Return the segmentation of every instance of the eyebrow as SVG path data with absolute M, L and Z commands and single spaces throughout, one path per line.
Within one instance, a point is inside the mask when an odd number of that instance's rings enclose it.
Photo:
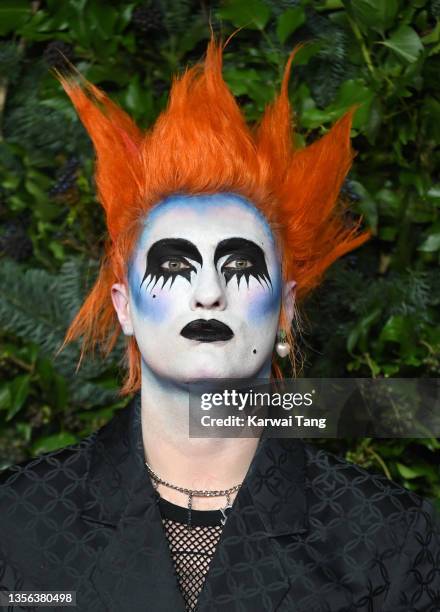
M 225 256 L 233 253 L 243 257 L 247 257 L 262 258 L 264 262 L 264 252 L 255 242 L 242 238 L 236 237 L 223 240 L 217 245 L 214 256 L 214 264 L 217 266 L 218 261 Z
M 196 262 L 203 266 L 203 259 L 198 249 L 191 241 L 180 238 L 167 238 L 156 241 L 150 248 L 147 255 L 147 260 L 167 256 L 183 256 Z M 216 267 L 218 262 L 223 257 L 233 253 L 243 257 L 253 257 L 264 258 L 264 252 L 255 242 L 239 237 L 235 237 L 221 240 L 215 249 L 214 258 L 214 263 Z
M 147 263 L 149 258 L 153 259 L 165 256 L 182 256 L 197 262 L 202 266 L 203 260 L 201 254 L 195 245 L 191 242 L 187 240 L 179 238 L 167 238 L 156 241 L 150 248 L 147 255 Z

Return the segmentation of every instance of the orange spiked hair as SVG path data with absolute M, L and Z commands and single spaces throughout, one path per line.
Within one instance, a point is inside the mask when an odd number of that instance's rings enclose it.
M 211 194 L 221 192 L 233 192 L 245 197 L 264 213 L 276 236 L 282 256 L 283 278 L 296 280 L 296 299 L 301 299 L 318 284 L 324 272 L 335 260 L 365 242 L 370 232 L 358 233 L 359 225 L 347 229 L 338 203 L 339 190 L 354 158 L 350 144 L 351 111 L 338 121 L 326 135 L 307 148 L 294 151 L 291 112 L 288 97 L 288 84 L 293 52 L 287 63 L 280 93 L 266 110 L 259 125 L 251 130 L 222 76 L 222 48 L 213 38 L 208 46 L 205 61 L 188 70 L 172 83 L 168 106 L 148 132 L 142 133 L 128 116 L 98 89 L 85 81 L 79 83 L 64 77 L 60 78 L 92 140 L 96 151 L 96 180 L 99 198 L 105 212 L 109 236 L 98 279 L 67 332 L 64 344 L 83 336 L 80 364 L 86 351 L 100 345 L 105 356 L 111 351 L 121 330 L 110 297 L 112 283 L 126 281 L 126 268 L 140 233 L 143 219 L 154 204 L 173 194 Z M 128 370 L 121 394 L 137 391 L 141 385 L 140 356 L 135 337 L 128 339 L 126 358 Z

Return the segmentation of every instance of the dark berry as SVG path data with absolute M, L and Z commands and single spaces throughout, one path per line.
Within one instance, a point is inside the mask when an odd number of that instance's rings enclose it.
M 33 251 L 33 247 L 32 242 L 26 233 L 25 226 L 17 219 L 5 224 L 2 234 L 0 236 L 0 253 L 11 258 L 18 262 L 25 260 L 31 256 Z
M 353 202 L 356 202 L 360 200 L 359 196 L 355 190 L 353 183 L 350 179 L 346 179 L 343 184 L 341 190 L 341 195 L 347 199 L 348 199 Z
M 440 0 L 431 0 L 431 4 L 430 9 L 432 15 L 436 18 L 440 18 Z
M 152 3 L 151 5 L 141 5 L 135 8 L 132 15 L 132 24 L 137 34 L 141 36 L 159 31 L 163 28 L 163 18 L 162 13 L 159 7 Z
M 349 268 L 352 269 L 356 269 L 358 266 L 359 260 L 358 256 L 353 254 L 350 254 L 346 256 L 346 260 Z
M 7 194 L 8 196 L 6 189 L 0 186 L 0 217 L 3 216 L 8 213 L 7 200 Z
M 153 83 L 152 88 L 153 86 L 153 91 L 156 97 L 160 97 L 161 96 L 169 90 L 169 83 L 165 83 L 164 81 L 159 80 L 155 80 Z
M 64 69 L 68 67 L 69 63 L 73 61 L 74 57 L 72 45 L 63 41 L 51 41 L 46 47 L 43 54 L 44 59 L 50 68 Z
M 79 166 L 79 161 L 75 156 L 71 156 L 64 164 L 57 173 L 55 185 L 49 190 L 49 196 L 53 198 L 60 196 L 64 196 L 70 192 L 77 192 L 77 184 L 76 186 L 77 173 Z

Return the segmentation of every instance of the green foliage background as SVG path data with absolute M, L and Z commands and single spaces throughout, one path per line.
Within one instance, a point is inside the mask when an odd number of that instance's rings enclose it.
M 0 5 L 0 220 L 1 279 L 0 316 L 0 468 L 78 440 L 106 422 L 127 400 L 117 396 L 121 378 L 122 342 L 108 361 L 89 358 L 76 373 L 79 348 L 72 345 L 54 358 L 69 323 L 95 278 L 105 232 L 103 217 L 94 197 L 92 151 L 89 141 L 61 87 L 49 72 L 51 67 L 63 67 L 65 55 L 90 80 L 104 89 L 146 128 L 165 106 L 171 76 L 202 57 L 212 27 L 225 37 L 242 27 L 225 49 L 225 78 L 251 121 L 256 120 L 277 89 L 288 53 L 298 42 L 308 42 L 296 56 L 290 92 L 298 123 L 297 146 L 316 139 L 350 106 L 357 103 L 352 142 L 358 154 L 343 193 L 355 213 L 363 215 L 375 238 L 334 266 L 322 286 L 304 306 L 302 333 L 298 335 L 304 360 L 303 375 L 319 377 L 438 377 L 440 372 L 440 184 L 439 180 L 440 102 L 438 83 L 440 71 L 440 0 L 227 0 L 209 3 L 202 0 L 148 0 L 144 1 L 54 0 L 3 0 Z M 329 440 L 324 445 L 367 467 L 385 471 L 386 475 L 427 497 L 440 499 L 439 440 Z

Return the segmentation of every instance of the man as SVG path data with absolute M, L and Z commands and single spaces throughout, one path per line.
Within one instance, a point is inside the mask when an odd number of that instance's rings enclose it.
M 141 393 L 103 429 L 80 444 L 43 456 L 2 475 L 0 510 L 2 518 L 0 584 L 4 590 L 76 591 L 78 610 L 225 611 L 306 611 L 379 610 L 388 612 L 434 610 L 439 601 L 440 569 L 438 538 L 430 505 L 397 485 L 297 440 L 255 439 L 195 439 L 188 436 L 188 382 L 214 378 L 270 378 L 275 345 L 280 358 L 292 353 L 291 325 L 297 299 L 302 299 L 318 282 L 332 261 L 366 241 L 368 235 L 346 226 L 337 202 L 339 190 L 351 163 L 350 114 L 342 118 L 325 137 L 303 150 L 293 151 L 287 87 L 292 56 L 286 68 L 280 95 L 266 112 L 258 128 L 251 132 L 221 76 L 222 49 L 212 40 L 203 66 L 196 66 L 173 84 L 169 106 L 145 135 L 95 87 L 62 80 L 92 138 L 97 154 L 96 180 L 109 231 L 107 250 L 96 284 L 68 331 L 67 342 L 82 335 L 84 351 L 98 343 L 110 350 L 121 329 L 127 337 L 127 376 L 121 393 Z

